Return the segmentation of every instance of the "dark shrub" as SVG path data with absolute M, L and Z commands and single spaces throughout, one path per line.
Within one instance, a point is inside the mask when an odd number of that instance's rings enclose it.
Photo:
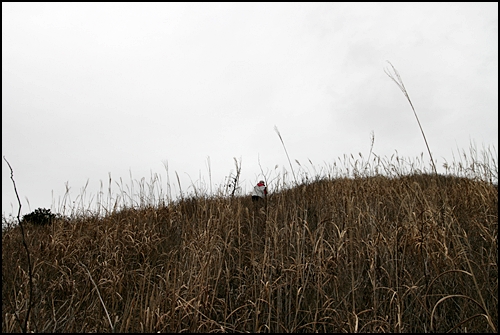
M 52 221 L 56 216 L 55 214 L 51 213 L 50 214 L 50 209 L 37 208 L 34 212 L 27 214 L 23 216 L 23 222 L 29 222 L 35 225 L 44 225 L 52 223 Z

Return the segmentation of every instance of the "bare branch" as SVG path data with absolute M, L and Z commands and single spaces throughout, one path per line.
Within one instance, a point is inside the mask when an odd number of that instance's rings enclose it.
M 19 207 L 17 216 L 18 222 L 20 226 L 22 237 L 23 245 L 26 251 L 27 257 L 28 266 L 29 286 L 29 295 L 28 308 L 26 314 L 25 320 L 24 321 L 24 325 L 21 325 L 22 330 L 25 334 L 27 331 L 27 325 L 29 318 L 32 305 L 33 289 L 33 276 L 29 249 L 26 242 L 23 224 L 20 219 L 21 207 L 22 207 L 13 175 L 13 170 L 10 164 L 4 156 L 3 157 L 8 165 L 11 172 L 11 180 L 12 180 L 16 196 L 18 201 Z M 18 321 L 20 319 L 16 316 Z

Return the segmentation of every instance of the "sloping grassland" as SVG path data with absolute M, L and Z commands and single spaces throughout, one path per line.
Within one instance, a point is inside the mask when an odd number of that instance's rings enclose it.
M 377 177 L 325 179 L 270 194 L 266 202 L 255 207 L 249 197 L 191 197 L 158 208 L 124 209 L 102 218 L 90 215 L 56 220 L 48 226 L 25 225 L 26 241 L 29 248 L 33 271 L 32 304 L 26 330 L 38 332 L 378 332 L 497 332 L 498 325 L 498 187 L 489 183 L 464 178 L 416 174 L 398 178 Z M 2 332 L 21 332 L 27 314 L 30 295 L 27 259 L 19 226 L 2 233 Z

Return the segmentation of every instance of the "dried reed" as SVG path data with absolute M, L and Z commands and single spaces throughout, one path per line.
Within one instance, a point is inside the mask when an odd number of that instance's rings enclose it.
M 248 196 L 226 195 L 220 190 L 214 195 L 200 189 L 194 195 L 184 192 L 182 198 L 165 202 L 141 180 L 134 189 L 140 193 L 134 197 L 130 188 L 121 188 L 123 195 L 107 197 L 111 204 L 98 204 L 106 212 L 89 212 L 87 207 L 70 209 L 71 216 L 63 216 L 47 227 L 25 226 L 25 236 L 33 265 L 33 305 L 25 331 L 48 332 L 398 332 L 442 332 L 446 331 L 497 332 L 498 325 L 498 185 L 489 180 L 498 173 L 487 169 L 493 158 L 482 161 L 468 158 L 468 166 L 449 164 L 455 170 L 446 175 L 428 174 L 422 160 L 412 161 L 398 156 L 384 159 L 374 154 L 370 161 L 355 160 L 353 156 L 344 156 L 344 164 L 335 164 L 313 176 L 301 164 L 296 176 L 300 184 L 287 185 L 283 176 L 275 177 L 275 186 L 265 207 L 255 208 Z M 28 257 L 19 247 L 23 239 L 19 227 L 11 226 L 2 233 L 2 332 L 18 332 L 24 329 L 15 316 L 27 315 L 29 293 Z

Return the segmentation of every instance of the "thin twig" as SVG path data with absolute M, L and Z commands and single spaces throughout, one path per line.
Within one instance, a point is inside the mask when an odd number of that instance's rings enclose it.
M 27 323 L 29 318 L 30 312 L 32 306 L 33 286 L 33 282 L 32 277 L 33 277 L 31 264 L 30 257 L 30 253 L 26 242 L 24 230 L 23 225 L 20 219 L 21 207 L 22 207 L 21 203 L 13 176 L 13 170 L 10 164 L 4 156 L 3 157 L 10 169 L 11 173 L 11 180 L 12 180 L 16 196 L 18 201 L 19 207 L 17 217 L 21 229 L 22 239 L 23 245 L 26 251 L 27 257 L 28 266 L 29 286 L 29 295 L 28 308 L 26 314 L 25 320 L 24 321 L 24 325 L 21 326 L 23 333 L 27 333 Z

